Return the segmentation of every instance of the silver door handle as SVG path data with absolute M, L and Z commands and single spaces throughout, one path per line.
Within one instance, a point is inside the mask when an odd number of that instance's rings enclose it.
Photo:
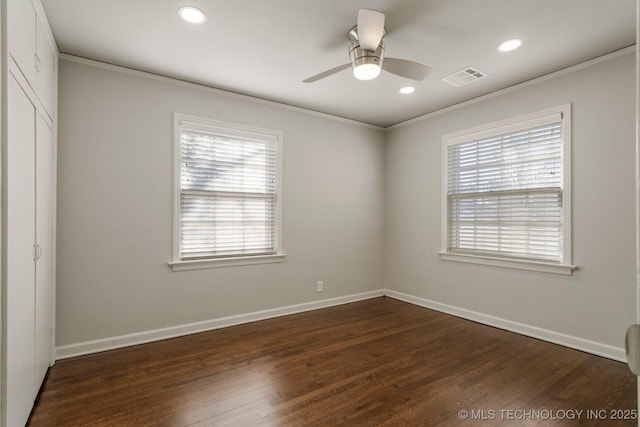
M 38 55 L 36 54 L 34 54 L 35 69 L 37 73 L 41 71 L 41 61 Z
M 640 376 L 640 325 L 636 324 L 632 324 L 627 330 L 625 341 L 625 347 L 626 353 L 627 363 L 630 369 L 635 375 Z

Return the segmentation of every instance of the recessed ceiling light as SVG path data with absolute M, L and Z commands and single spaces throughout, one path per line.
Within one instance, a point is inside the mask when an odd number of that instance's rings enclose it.
M 514 50 L 521 46 L 522 42 L 522 40 L 517 39 L 514 39 L 503 42 L 499 47 L 498 50 L 502 52 L 506 52 Z
M 203 23 L 206 19 L 206 14 L 202 10 L 192 6 L 184 6 L 179 9 L 178 13 L 182 19 L 190 23 L 198 24 Z
M 414 92 L 415 92 L 415 88 L 410 86 L 406 86 L 408 87 L 403 87 L 398 91 L 402 94 L 410 94 Z

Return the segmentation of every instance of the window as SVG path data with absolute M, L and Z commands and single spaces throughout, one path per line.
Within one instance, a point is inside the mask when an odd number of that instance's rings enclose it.
M 444 169 L 442 259 L 478 263 L 565 274 L 570 274 L 575 267 L 571 265 L 570 236 L 570 106 L 567 105 L 527 116 L 443 136 L 443 168 Z
M 175 184 L 174 259 L 171 264 L 174 270 L 275 262 L 282 261 L 280 230 L 279 224 L 281 200 L 280 181 L 280 158 L 281 132 L 256 128 L 175 114 Z

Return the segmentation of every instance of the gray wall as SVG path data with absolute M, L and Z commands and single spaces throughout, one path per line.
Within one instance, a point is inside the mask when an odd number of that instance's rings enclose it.
M 189 323 L 382 288 L 383 196 L 383 134 L 377 130 L 212 92 L 61 60 L 59 88 L 58 240 L 57 267 L 57 346 Z M 283 131 L 283 240 L 286 257 L 284 263 L 177 272 L 172 272 L 167 264 L 172 250 L 172 194 L 173 112 L 188 114 Z M 315 280 L 325 280 L 325 293 L 315 293 Z
M 60 66 L 59 140 L 57 346 L 65 345 L 384 288 L 617 347 L 623 347 L 623 333 L 635 314 L 634 53 L 388 131 L 384 132 L 253 101 L 62 60 Z M 573 262 L 581 267 L 572 277 L 441 261 L 436 254 L 440 247 L 441 135 L 567 103 L 573 103 Z M 189 114 L 284 131 L 284 248 L 289 257 L 281 264 L 171 272 L 167 264 L 171 256 L 172 214 L 172 112 Z M 325 293 L 315 293 L 315 280 L 325 280 Z
M 385 153 L 385 287 L 430 300 L 618 347 L 623 347 L 624 330 L 635 318 L 635 154 L 635 54 L 627 55 L 504 94 L 389 131 L 386 136 Z M 571 277 L 443 261 L 439 260 L 441 216 L 441 138 L 443 134 L 546 109 L 568 103 L 573 104 L 573 262 L 581 268 Z

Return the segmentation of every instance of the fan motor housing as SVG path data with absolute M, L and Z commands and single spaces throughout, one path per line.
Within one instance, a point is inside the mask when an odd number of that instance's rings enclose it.
M 358 66 L 365 64 L 374 64 L 381 67 L 384 59 L 384 37 L 380 42 L 378 48 L 374 51 L 365 50 L 361 48 L 357 33 L 357 26 L 354 26 L 349 32 L 349 54 L 353 70 Z

